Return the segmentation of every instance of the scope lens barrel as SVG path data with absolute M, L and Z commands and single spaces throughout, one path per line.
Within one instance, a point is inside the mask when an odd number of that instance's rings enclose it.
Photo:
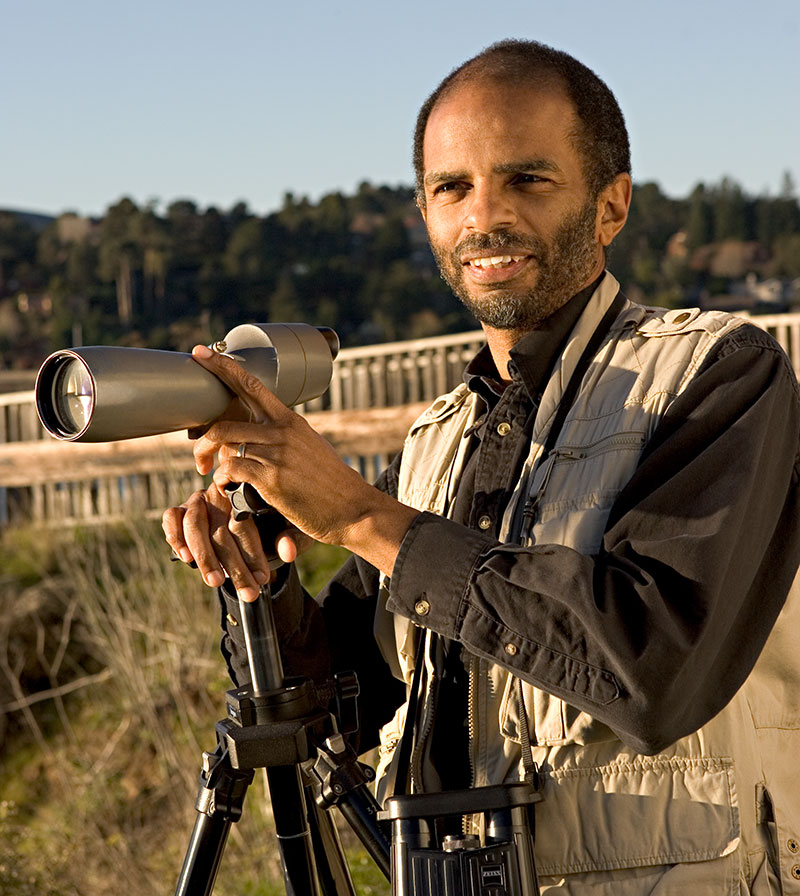
M 38 400 L 38 410 L 48 430 L 63 438 L 73 438 L 83 432 L 90 423 L 95 403 L 95 392 L 93 378 L 86 362 L 79 356 L 68 351 L 64 351 L 53 356 L 40 372 L 40 382 L 37 388 L 37 395 L 47 396 L 49 401 Z
M 233 394 L 222 381 L 194 361 L 188 353 L 128 347 L 88 346 L 58 351 L 45 360 L 39 372 L 35 388 L 37 413 L 47 432 L 63 440 L 98 442 L 143 437 L 204 425 L 218 418 L 229 404 Z M 333 360 L 338 352 L 338 338 L 333 331 L 302 324 L 245 324 L 234 328 L 224 337 L 228 352 L 289 407 L 321 396 L 331 382 Z

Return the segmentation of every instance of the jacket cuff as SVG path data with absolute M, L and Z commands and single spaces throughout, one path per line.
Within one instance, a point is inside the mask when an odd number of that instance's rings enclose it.
M 405 536 L 394 567 L 387 604 L 387 609 L 451 639 L 457 639 L 469 587 L 474 577 L 474 569 L 484 554 L 498 543 L 491 537 L 429 512 L 424 512 L 418 516 Z

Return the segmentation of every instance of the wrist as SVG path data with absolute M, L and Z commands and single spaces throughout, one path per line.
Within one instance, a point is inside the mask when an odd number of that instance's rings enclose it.
M 367 512 L 360 515 L 359 519 L 349 526 L 342 542 L 343 546 L 369 563 L 387 576 L 391 578 L 397 556 L 407 532 L 419 514 L 418 510 L 401 503 L 382 492 L 376 491 L 377 499 Z

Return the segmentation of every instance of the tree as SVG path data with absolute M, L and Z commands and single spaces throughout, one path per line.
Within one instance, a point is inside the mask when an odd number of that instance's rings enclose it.
M 695 249 L 713 242 L 714 236 L 714 219 L 711 204 L 711 200 L 703 184 L 698 184 L 692 192 L 689 201 L 689 210 L 685 228 L 687 248 Z
M 739 240 L 745 240 L 749 237 L 747 225 L 747 206 L 745 198 L 740 186 L 726 176 L 714 192 L 713 205 L 714 231 L 714 241 L 721 241 L 730 239 Z
M 0 212 L 0 299 L 8 291 L 12 284 L 18 282 L 20 274 L 24 267 L 31 268 L 35 262 L 37 251 L 37 236 L 32 227 L 17 216 L 6 212 Z
M 800 278 L 800 233 L 782 235 L 776 240 L 773 259 L 770 265 L 770 271 L 774 276 L 785 277 L 791 279 Z
M 400 215 L 394 214 L 386 219 L 375 233 L 371 244 L 371 262 L 381 267 L 387 266 L 396 261 L 408 258 L 410 253 L 410 244 L 408 232 Z
M 134 305 L 135 286 L 134 275 L 142 269 L 143 256 L 142 248 L 138 238 L 139 210 L 134 202 L 126 197 L 108 209 L 100 227 L 98 270 L 101 278 L 115 283 L 116 290 L 118 319 L 123 326 L 128 326 L 132 322 Z

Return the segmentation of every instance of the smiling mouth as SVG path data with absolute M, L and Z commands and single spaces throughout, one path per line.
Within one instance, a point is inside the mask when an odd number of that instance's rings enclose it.
M 466 264 L 470 266 L 481 270 L 496 269 L 502 268 L 516 263 L 526 258 L 526 255 L 498 255 L 494 256 L 490 256 L 474 258 L 467 260 Z

